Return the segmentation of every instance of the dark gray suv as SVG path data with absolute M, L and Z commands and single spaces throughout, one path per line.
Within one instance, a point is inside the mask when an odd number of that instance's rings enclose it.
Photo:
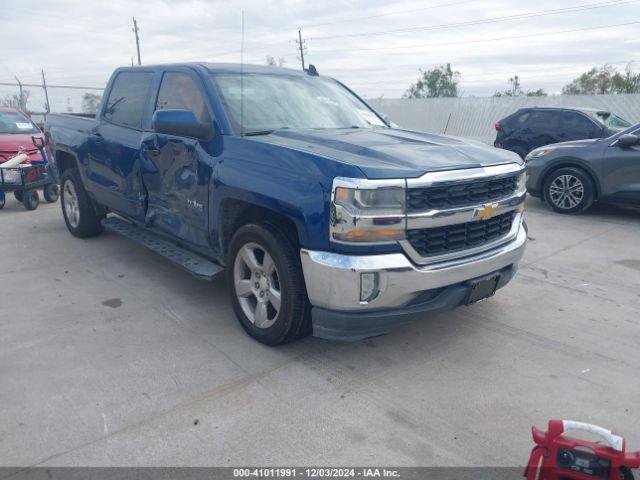
M 531 195 L 543 198 L 549 206 L 559 213 L 575 214 L 586 210 L 596 201 L 601 201 L 640 206 L 640 123 L 624 131 L 607 138 L 583 140 L 553 144 L 533 150 L 526 158 L 527 170 L 527 190 Z

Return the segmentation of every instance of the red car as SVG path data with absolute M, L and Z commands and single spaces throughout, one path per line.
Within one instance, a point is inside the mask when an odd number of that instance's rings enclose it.
M 0 108 L 0 164 L 15 156 L 22 151 L 29 156 L 29 160 L 25 162 L 34 161 L 43 161 L 38 149 L 33 145 L 32 136 L 38 136 L 43 137 L 41 130 L 23 113 L 17 109 L 9 108 Z
M 5 206 L 6 191 L 13 191 L 16 199 L 24 204 L 28 210 L 34 210 L 39 204 L 38 188 L 42 187 L 46 202 L 56 202 L 60 193 L 57 181 L 48 168 L 40 152 L 34 143 L 36 138 L 44 140 L 44 136 L 41 130 L 21 111 L 11 108 L 0 108 L 0 165 L 19 154 L 24 153 L 29 157 L 21 164 L 26 168 L 21 172 L 20 183 L 13 181 L 7 181 L 9 173 L 13 171 L 14 177 L 16 168 L 9 169 L 2 172 L 0 184 L 0 210 Z

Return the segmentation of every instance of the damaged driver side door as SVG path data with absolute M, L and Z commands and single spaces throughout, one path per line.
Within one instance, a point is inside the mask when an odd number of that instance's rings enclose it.
M 148 132 L 142 143 L 143 172 L 142 177 L 147 193 L 146 226 L 162 231 L 193 246 L 204 247 L 208 246 L 208 211 L 210 178 L 212 173 L 212 159 L 206 150 L 207 140 L 186 134 L 180 134 L 179 125 L 173 133 Z M 154 108 L 154 113 L 164 110 L 172 110 L 164 113 L 193 113 L 197 121 L 203 126 L 212 125 L 212 118 L 204 96 L 201 83 L 197 76 L 190 71 L 179 69 L 175 71 L 167 71 L 163 73 Z

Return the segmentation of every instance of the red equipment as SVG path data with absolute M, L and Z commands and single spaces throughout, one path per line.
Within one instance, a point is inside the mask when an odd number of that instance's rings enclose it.
M 524 473 L 527 480 L 593 480 L 597 479 L 618 480 L 633 480 L 631 469 L 640 468 L 640 452 L 625 452 L 625 439 L 606 429 L 586 423 L 566 420 L 549 420 L 547 432 L 541 431 L 534 426 L 531 431 L 536 445 L 533 449 L 527 466 Z M 597 435 L 605 441 L 606 445 L 572 438 L 565 435 L 568 430 L 577 431 L 584 431 Z

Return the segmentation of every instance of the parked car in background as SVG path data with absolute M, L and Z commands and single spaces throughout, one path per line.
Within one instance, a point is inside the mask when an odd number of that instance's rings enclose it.
M 19 202 L 22 202 L 27 210 L 33 210 L 37 208 L 39 203 L 39 195 L 37 189 L 42 188 L 46 202 L 57 202 L 59 191 L 55 170 L 50 170 L 43 155 L 35 143 L 44 146 L 44 135 L 38 126 L 25 114 L 17 109 L 9 108 L 0 108 L 0 170 L 0 208 L 4 208 L 5 200 L 5 192 L 11 191 Z M 10 166 L 16 158 L 21 158 L 15 166 Z
M 539 147 L 561 142 L 586 139 L 606 138 L 632 126 L 631 124 L 611 112 L 592 109 L 586 109 L 537 108 L 524 108 L 495 123 L 497 133 L 494 146 L 515 152 L 523 158 L 531 151 Z
M 40 161 L 41 156 L 37 148 L 34 146 L 32 136 L 43 137 L 41 130 L 22 112 L 16 109 L 10 108 L 0 108 L 0 163 L 4 162 L 21 152 L 27 154 L 29 158 L 25 163 L 31 160 Z
M 319 76 L 315 68 L 303 71 L 245 65 L 213 64 L 179 64 L 116 69 L 105 92 L 104 101 L 94 119 L 55 114 L 46 116 L 45 132 L 61 178 L 63 215 L 70 233 L 80 238 L 98 235 L 105 226 L 144 245 L 199 277 L 210 280 L 226 269 L 231 302 L 242 327 L 257 340 L 274 346 L 310 333 L 323 338 L 356 340 L 385 333 L 393 326 L 432 312 L 469 304 L 491 296 L 510 281 L 524 252 L 527 237 L 523 214 L 525 194 L 524 162 L 515 154 L 464 140 L 393 128 L 353 92 L 331 78 Z
M 555 144 L 534 150 L 526 157 L 527 173 L 527 190 L 531 195 L 543 198 L 551 208 L 560 213 L 579 213 L 586 210 L 596 201 L 600 201 L 640 206 L 640 123 L 624 131 L 607 138 L 584 140 Z

